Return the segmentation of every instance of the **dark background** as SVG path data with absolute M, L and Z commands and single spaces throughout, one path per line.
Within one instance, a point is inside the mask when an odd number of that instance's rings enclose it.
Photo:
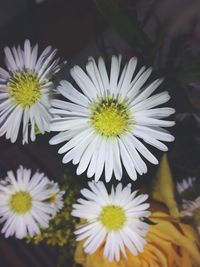
M 85 49 L 92 42 L 96 39 L 96 22 L 97 11 L 92 1 L 84 0 L 62 1 L 64 0 L 46 1 L 40 4 L 36 4 L 35 1 L 25 0 L 8 0 L 4 1 L 0 0 L 0 64 L 4 67 L 4 57 L 3 48 L 6 46 L 11 46 L 23 43 L 26 38 L 30 39 L 33 44 L 37 42 L 42 50 L 48 45 L 52 45 L 52 47 L 58 48 L 58 56 L 66 59 L 69 63 Z M 11 169 L 15 170 L 21 164 L 33 170 L 39 169 L 47 174 L 50 178 L 55 180 L 59 178 L 63 172 L 63 166 L 57 152 L 57 148 L 48 145 L 49 136 L 38 136 L 37 142 L 22 146 L 20 140 L 13 144 L 3 138 L 0 139 L 0 173 L 3 177 L 7 170 Z M 14 238 L 4 239 L 3 234 L 0 238 L 0 266 L 3 267 L 55 267 L 57 256 L 57 250 L 53 248 L 42 245 L 38 246 L 28 245 L 23 241 L 19 241 Z M 67 71 L 63 71 L 63 77 L 67 75 Z
M 25 39 L 30 39 L 33 44 L 38 42 L 42 51 L 48 44 L 58 49 L 58 55 L 69 62 L 60 74 L 60 78 L 69 78 L 68 69 L 75 64 L 84 65 L 88 56 L 97 56 L 106 54 L 121 53 L 127 58 L 136 54 L 134 48 L 122 37 L 115 30 L 103 17 L 92 0 L 48 0 L 44 1 L 22 0 L 0 0 L 0 65 L 4 68 L 4 60 L 3 47 L 23 44 Z M 175 94 L 175 103 L 182 103 L 178 107 L 176 134 L 177 142 L 171 147 L 172 153 L 171 157 L 176 160 L 171 163 L 175 174 L 180 179 L 187 176 L 199 174 L 199 126 L 200 122 L 199 115 L 199 92 L 198 85 L 191 85 L 182 93 L 178 88 Z M 156 20 L 168 22 L 168 30 L 163 53 L 167 50 L 172 39 L 184 33 L 192 53 L 196 53 L 200 47 L 200 1 L 187 0 L 133 1 L 123 0 L 124 5 L 132 5 L 137 11 L 137 15 L 141 19 L 154 2 L 160 2 L 153 12 L 153 19 L 149 19 L 144 28 L 151 40 L 154 36 Z M 51 134 L 38 136 L 36 142 L 23 146 L 20 140 L 13 144 L 1 137 L 0 142 L 0 176 L 4 177 L 7 170 L 16 169 L 21 164 L 34 170 L 39 169 L 44 172 L 52 179 L 59 180 L 66 168 L 61 162 L 61 158 L 57 153 L 57 147 L 47 145 Z M 12 238 L 6 240 L 0 235 L 0 267 L 56 267 L 57 250 L 43 245 L 38 246 L 30 245 Z M 75 175 L 75 168 L 69 164 L 70 169 Z M 183 124 L 181 119 L 185 114 L 186 118 Z M 182 101 L 186 94 L 187 100 Z

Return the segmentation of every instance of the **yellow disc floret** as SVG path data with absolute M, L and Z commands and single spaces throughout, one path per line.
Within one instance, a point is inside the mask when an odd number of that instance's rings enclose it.
M 129 130 L 129 124 L 130 116 L 127 110 L 127 105 L 123 102 L 118 102 L 120 101 L 114 99 L 106 98 L 97 103 L 92 107 L 91 122 L 92 127 L 94 128 L 96 132 L 106 137 L 115 137 L 120 135 L 124 133 L 128 130 Z
M 41 95 L 40 89 L 41 87 L 38 77 L 36 74 L 30 73 L 26 71 L 16 73 L 9 81 L 8 84 L 8 90 L 10 95 L 15 103 L 20 105 L 23 107 L 29 107 L 35 103 L 40 99 Z
M 56 202 L 56 197 L 57 197 L 56 193 L 51 193 L 49 196 L 48 202 L 51 203 L 55 204 Z
M 122 229 L 127 219 L 126 216 L 124 209 L 122 207 L 114 205 L 108 205 L 103 208 L 101 213 L 99 217 L 99 219 L 104 226 L 108 231 L 116 231 Z
M 18 214 L 24 214 L 30 211 L 30 210 L 32 206 L 32 199 L 29 193 L 24 191 L 18 191 L 10 197 L 9 205 L 12 211 Z

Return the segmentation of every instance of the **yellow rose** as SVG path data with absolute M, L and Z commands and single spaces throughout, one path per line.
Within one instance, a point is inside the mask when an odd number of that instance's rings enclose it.
M 196 267 L 200 266 L 200 256 L 197 243 L 198 243 L 195 233 L 191 227 L 187 225 L 183 224 L 179 222 L 166 212 L 153 212 L 151 218 L 152 221 L 156 223 L 155 225 L 150 225 L 148 233 L 146 237 L 147 243 L 145 247 L 144 252 L 136 256 L 132 255 L 127 249 L 127 260 L 122 255 L 119 262 L 114 261 L 111 263 L 105 258 L 103 256 L 103 251 L 104 243 L 93 255 L 85 254 L 83 250 L 83 242 L 78 243 L 75 255 L 75 261 L 85 267 L 192 267 Z

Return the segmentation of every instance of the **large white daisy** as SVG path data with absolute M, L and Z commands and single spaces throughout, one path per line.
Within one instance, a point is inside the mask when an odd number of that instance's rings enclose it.
M 50 102 L 49 102 L 53 87 L 52 81 L 52 77 L 59 69 L 59 59 L 54 59 L 57 51 L 48 46 L 38 58 L 38 45 L 31 47 L 29 40 L 26 40 L 24 44 L 24 49 L 19 48 L 21 46 L 9 48 L 7 47 L 4 49 L 5 53 L 5 62 L 8 70 L 0 69 L 0 136 L 4 135 L 13 142 L 15 142 L 19 134 L 21 122 L 23 123 L 22 132 L 22 143 L 28 143 L 29 135 L 29 127 L 30 129 L 30 140 L 35 141 L 36 133 L 38 131 L 43 134 L 45 131 L 49 131 L 49 123 L 52 115 L 49 112 Z
M 82 173 L 87 169 L 87 176 L 91 178 L 94 174 L 97 182 L 105 168 L 105 178 L 107 182 L 112 178 L 113 171 L 116 179 L 120 180 L 122 176 L 122 163 L 131 179 L 136 180 L 138 172 L 141 175 L 147 172 L 147 167 L 142 157 L 154 164 L 159 163 L 155 157 L 144 145 L 139 139 L 163 151 L 167 151 L 167 147 L 162 141 L 169 142 L 174 141 L 174 137 L 160 127 L 169 127 L 175 124 L 173 121 L 167 121 L 162 119 L 174 113 L 174 109 L 165 107 L 153 108 L 167 102 L 170 98 L 168 92 L 163 92 L 151 96 L 152 94 L 161 83 L 162 79 L 156 80 L 147 86 L 144 86 L 153 69 L 142 67 L 133 78 L 136 69 L 137 59 L 133 58 L 126 64 L 120 75 L 120 69 L 121 57 L 112 56 L 111 67 L 109 78 L 104 61 L 100 56 L 97 66 L 93 58 L 89 58 L 86 68 L 87 74 L 78 66 L 71 68 L 71 75 L 82 91 L 82 94 L 74 88 L 72 84 L 67 81 L 61 81 L 58 91 L 70 101 L 54 100 L 53 99 L 51 113 L 57 116 L 53 119 L 50 127 L 51 131 L 58 131 L 60 132 L 49 141 L 52 145 L 67 141 L 59 150 L 58 153 L 65 154 L 63 158 L 63 164 L 72 160 L 73 164 L 78 164 L 77 173 L 78 175 Z
M 129 185 L 123 188 L 121 183 L 117 185 L 116 189 L 112 188 L 111 193 L 109 195 L 103 183 L 104 182 L 89 182 L 89 186 L 91 190 L 87 189 L 80 190 L 85 199 L 77 199 L 78 204 L 74 204 L 73 207 L 72 215 L 86 220 L 86 223 L 81 225 L 75 232 L 77 236 L 77 240 L 85 240 L 84 247 L 86 253 L 92 254 L 102 245 L 104 245 L 104 255 L 110 262 L 114 260 L 120 261 L 120 253 L 121 251 L 126 258 L 126 249 L 128 249 L 135 255 L 143 251 L 146 242 L 144 238 L 148 230 L 148 224 L 144 221 L 150 214 L 150 212 L 146 210 L 150 207 L 148 203 L 144 203 L 149 195 L 143 194 L 136 196 L 137 191 L 131 192 L 131 186 Z
M 49 220 L 53 218 L 58 210 L 60 209 L 61 201 L 60 199 L 59 204 L 59 209 L 56 202 L 52 200 L 52 196 L 55 201 L 55 197 L 58 193 L 57 186 L 52 186 L 52 184 L 46 176 L 42 173 L 37 172 L 31 177 L 31 169 L 26 169 L 20 166 L 16 173 L 16 178 L 12 171 L 8 171 L 6 180 L 1 180 L 0 185 L 0 222 L 4 222 L 1 232 L 5 234 L 5 238 L 14 235 L 20 239 L 28 235 L 32 236 L 40 233 L 40 227 L 46 228 L 49 224 Z

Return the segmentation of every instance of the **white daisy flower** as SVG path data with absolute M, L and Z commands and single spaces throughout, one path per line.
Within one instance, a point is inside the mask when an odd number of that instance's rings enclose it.
M 194 200 L 183 200 L 183 204 L 182 207 L 183 209 L 182 214 L 186 216 L 193 216 L 197 210 L 200 212 L 200 196 L 198 197 Z
M 196 177 L 188 177 L 187 179 L 183 179 L 182 181 L 177 183 L 177 190 L 179 194 L 180 194 L 189 189 L 193 187 L 194 182 L 196 181 Z
M 193 200 L 183 200 L 182 209 L 182 215 L 184 216 L 188 216 L 193 218 L 196 224 L 196 227 L 198 231 L 198 232 L 200 236 L 200 196 Z
M 20 166 L 16 173 L 16 178 L 12 171 L 8 171 L 6 179 L 1 181 L 0 186 L 0 222 L 5 222 L 2 228 L 1 232 L 4 233 L 6 238 L 14 235 L 18 238 L 21 239 L 28 235 L 32 236 L 40 233 L 40 227 L 46 228 L 49 224 L 49 220 L 55 215 L 57 208 L 55 205 L 51 205 L 49 202 L 50 197 L 52 193 L 52 189 L 49 185 L 49 179 L 42 173 L 37 172 L 31 177 L 31 169 L 26 169 Z
M 89 186 L 91 190 L 87 189 L 80 190 L 85 199 L 78 199 L 78 204 L 74 204 L 73 207 L 72 215 L 79 218 L 86 219 L 86 223 L 81 225 L 75 232 L 77 236 L 77 240 L 85 240 L 84 247 L 86 253 L 92 254 L 104 243 L 104 255 L 111 263 L 115 258 L 116 262 L 120 260 L 120 250 L 126 258 L 126 247 L 134 255 L 138 255 L 138 252 L 142 252 L 146 243 L 144 238 L 148 230 L 148 225 L 144 220 L 151 214 L 147 210 L 150 204 L 144 203 L 148 197 L 148 195 L 142 194 L 136 197 L 137 191 L 131 192 L 131 186 L 129 185 L 122 189 L 122 183 L 118 184 L 115 190 L 112 188 L 110 196 L 108 193 L 103 183 L 104 182 L 89 182 Z
M 48 190 L 50 191 L 49 196 L 48 202 L 52 205 L 54 210 L 54 214 L 55 214 L 60 211 L 63 207 L 64 205 L 63 200 L 63 196 L 65 193 L 64 191 L 60 191 L 59 185 L 53 181 L 49 181 Z
M 175 124 L 173 121 L 167 121 L 162 119 L 174 113 L 174 109 L 165 107 L 153 108 L 167 102 L 170 98 L 168 92 L 159 93 L 152 96 L 151 95 L 161 83 L 162 79 L 156 80 L 149 85 L 144 87 L 144 85 L 151 73 L 151 67 L 146 70 L 143 66 L 133 78 L 136 67 L 137 59 L 133 58 L 127 63 L 120 74 L 120 70 L 121 56 L 117 57 L 113 55 L 111 63 L 110 78 L 108 76 L 104 61 L 100 56 L 97 66 L 93 58 L 90 58 L 86 66 L 87 74 L 78 66 L 71 68 L 71 74 L 75 81 L 81 89 L 82 93 L 78 92 L 68 81 L 61 81 L 58 91 L 70 101 L 53 100 L 51 112 L 58 117 L 53 119 L 50 127 L 51 131 L 58 131 L 60 132 L 49 141 L 53 145 L 68 141 L 59 149 L 58 153 L 65 154 L 63 158 L 63 163 L 67 163 L 72 160 L 73 164 L 78 164 L 77 173 L 80 176 L 87 168 L 87 176 L 91 178 L 94 174 L 97 182 L 105 168 L 105 178 L 108 183 L 114 171 L 115 178 L 120 180 L 122 176 L 122 164 L 132 180 L 137 180 L 137 172 L 141 175 L 147 172 L 147 167 L 142 157 L 154 164 L 158 164 L 158 160 L 155 157 L 144 145 L 139 139 L 163 151 L 167 151 L 167 147 L 162 141 L 169 142 L 174 141 L 174 137 L 160 127 L 169 127 Z
M 39 130 L 43 135 L 45 131 L 49 131 L 49 123 L 52 115 L 49 112 L 50 102 L 49 102 L 53 87 L 52 79 L 52 75 L 56 73 L 60 68 L 58 63 L 60 59 L 54 59 L 57 51 L 48 46 L 38 58 L 38 45 L 31 47 L 29 40 L 26 40 L 24 44 L 24 50 L 19 47 L 21 46 L 9 48 L 7 47 L 4 49 L 5 53 L 5 61 L 8 71 L 0 68 L 0 136 L 4 135 L 13 142 L 15 142 L 19 134 L 21 122 L 23 123 L 22 134 L 22 143 L 28 143 L 29 127 L 30 125 L 30 138 L 33 142 L 36 137 L 36 131 Z

